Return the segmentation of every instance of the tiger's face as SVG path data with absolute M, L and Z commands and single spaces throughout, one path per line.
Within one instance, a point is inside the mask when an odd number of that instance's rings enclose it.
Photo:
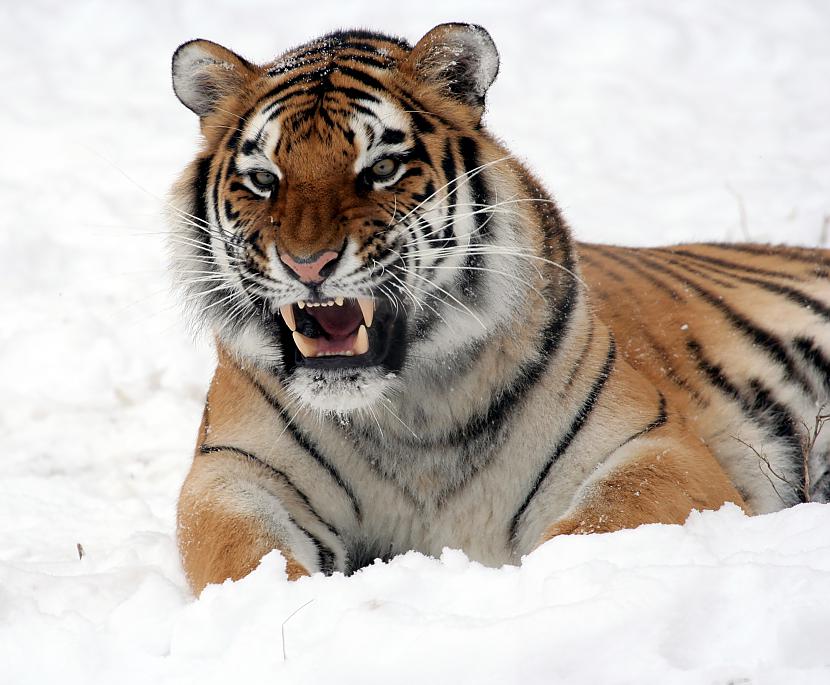
M 225 346 L 241 357 L 272 370 L 296 398 L 316 409 L 341 411 L 368 406 L 400 385 L 401 372 L 426 360 L 434 362 L 473 347 L 489 334 L 510 309 L 510 294 L 484 292 L 480 277 L 499 256 L 487 246 L 515 243 L 510 223 L 487 211 L 497 200 L 499 149 L 479 128 L 484 96 L 497 71 L 498 57 L 489 35 L 479 27 L 452 24 L 436 27 L 413 48 L 401 41 L 365 32 L 336 33 L 292 51 L 261 68 L 217 45 L 202 40 L 184 44 L 173 58 L 174 87 L 180 99 L 200 116 L 206 147 L 174 188 L 174 243 L 176 270 L 194 310 Z

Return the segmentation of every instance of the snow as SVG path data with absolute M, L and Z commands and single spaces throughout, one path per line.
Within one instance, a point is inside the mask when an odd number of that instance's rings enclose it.
M 299 12 L 295 2 L 46 2 L 4 5 L 0 38 L 3 81 L 0 246 L 4 260 L 0 283 L 0 682 L 7 683 L 371 682 L 582 683 L 826 683 L 830 681 L 830 506 L 806 505 L 765 517 L 747 518 L 732 508 L 693 515 L 685 526 L 650 526 L 609 535 L 556 539 L 528 557 L 520 568 L 485 569 L 450 550 L 438 561 L 411 553 L 347 577 L 315 577 L 287 584 L 276 553 L 246 580 L 209 588 L 198 602 L 188 595 L 174 542 L 174 502 L 189 461 L 213 360 L 208 343 L 189 338 L 166 277 L 162 197 L 198 144 L 197 120 L 172 96 L 168 61 L 177 44 L 194 37 L 210 38 L 257 60 L 339 26 L 367 26 L 416 39 L 439 21 L 476 21 L 489 29 L 502 55 L 500 72 L 489 99 L 488 123 L 553 189 L 580 239 L 634 244 L 748 238 L 826 246 L 830 211 L 830 43 L 830 6 L 819 1 L 759 2 L 446 2 L 440 11 L 418 4 L 320 0 Z

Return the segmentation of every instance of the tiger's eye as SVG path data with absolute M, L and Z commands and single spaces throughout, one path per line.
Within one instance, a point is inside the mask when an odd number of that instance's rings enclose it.
M 268 189 L 272 187 L 276 180 L 275 174 L 267 171 L 254 171 L 250 176 L 256 186 L 262 189 Z
M 398 163 L 395 159 L 389 158 L 383 158 L 371 166 L 371 171 L 374 176 L 379 179 L 385 179 L 390 177 L 394 174 L 398 167 Z

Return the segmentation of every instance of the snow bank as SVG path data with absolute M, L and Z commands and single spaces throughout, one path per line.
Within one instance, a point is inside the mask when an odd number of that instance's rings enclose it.
M 197 602 L 185 595 L 169 537 L 146 534 L 132 536 L 129 553 L 90 555 L 79 561 L 27 566 L 0 564 L 4 582 L 1 597 L 0 659 L 7 683 L 220 683 L 229 682 L 321 683 L 325 682 L 468 683 L 826 683 L 830 669 L 827 637 L 830 621 L 830 507 L 814 504 L 751 519 L 731 505 L 718 512 L 693 513 L 685 526 L 654 525 L 615 534 L 554 539 L 529 556 L 520 567 L 486 568 L 449 549 L 437 560 L 413 552 L 361 570 L 351 577 L 318 575 L 289 584 L 280 554 L 269 554 L 254 573 L 240 582 L 208 587 Z
M 416 38 L 441 21 L 473 20 L 489 28 L 502 54 L 501 72 L 489 99 L 488 123 L 553 189 L 580 239 L 638 244 L 700 239 L 755 239 L 826 245 L 830 210 L 830 42 L 830 7 L 821 2 L 579 2 L 447 2 L 442 9 L 372 0 L 297 2 L 95 1 L 66 3 L 36 0 L 5 4 L 0 29 L 0 68 L 6 96 L 0 114 L 4 150 L 0 158 L 0 527 L 0 683 L 270 682 L 681 683 L 827 683 L 830 679 L 829 509 L 813 505 L 749 521 L 733 510 L 695 515 L 685 527 L 650 527 L 608 536 L 555 540 L 518 568 L 484 569 L 449 551 L 438 561 L 411 554 L 345 579 L 316 577 L 288 585 L 275 555 L 243 582 L 210 589 L 198 603 L 187 594 L 173 539 L 175 498 L 188 464 L 213 361 L 209 346 L 189 341 L 165 274 L 163 195 L 197 145 L 196 118 L 175 100 L 169 82 L 169 58 L 179 42 L 198 36 L 220 41 L 257 61 L 337 26 L 367 26 Z M 281 634 L 283 621 L 312 598 L 285 626 L 285 662 Z

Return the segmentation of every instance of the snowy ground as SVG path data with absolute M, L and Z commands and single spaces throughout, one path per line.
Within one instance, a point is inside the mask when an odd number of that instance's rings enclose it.
M 188 596 L 174 545 L 174 503 L 188 463 L 212 362 L 209 346 L 189 340 L 167 287 L 160 197 L 196 147 L 196 118 L 176 101 L 169 86 L 169 57 L 178 43 L 193 37 L 213 38 L 257 61 L 336 26 L 367 26 L 417 38 L 439 21 L 466 20 L 486 25 L 502 51 L 502 70 L 490 98 L 489 124 L 552 188 L 581 239 L 632 244 L 746 238 L 826 246 L 830 229 L 830 5 L 819 0 L 778 2 L 446 2 L 441 11 L 373 1 L 259 2 L 4 2 L 0 27 L 3 151 L 0 157 L 0 322 L 0 683 L 366 683 L 829 683 L 830 672 L 830 507 L 813 505 L 750 520 L 733 510 L 694 515 L 685 527 L 653 526 L 606 536 L 554 540 L 517 568 L 483 569 L 450 550 L 438 561 L 410 554 L 347 579 L 315 577 L 288 585 L 275 555 L 247 580 L 209 589 L 197 603 Z

